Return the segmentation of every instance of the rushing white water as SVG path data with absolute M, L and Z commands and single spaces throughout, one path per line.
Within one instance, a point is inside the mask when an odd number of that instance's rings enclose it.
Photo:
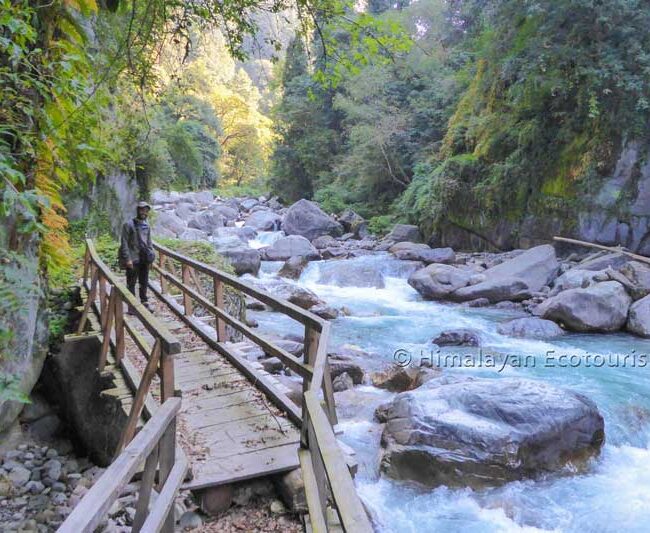
M 252 248 L 257 249 L 271 245 L 281 238 L 285 236 L 285 233 L 282 231 L 259 231 L 255 239 L 249 241 L 249 246 Z
M 650 342 L 624 334 L 597 335 L 570 334 L 552 341 L 517 339 L 501 336 L 496 332 L 497 324 L 518 314 L 496 309 L 473 309 L 455 305 L 423 301 L 405 281 L 410 269 L 387 255 L 373 255 L 342 261 L 311 262 L 297 283 L 314 291 L 330 305 L 350 308 L 351 316 L 337 319 L 333 324 L 332 346 L 350 342 L 390 362 L 396 349 L 407 349 L 414 357 L 431 356 L 432 340 L 440 331 L 464 326 L 481 332 L 483 351 L 511 362 L 528 357 L 528 367 L 506 365 L 487 368 L 447 368 L 445 372 L 464 372 L 488 377 L 519 376 L 542 380 L 583 393 L 594 401 L 605 418 L 606 443 L 600 456 L 592 461 L 586 473 L 565 472 L 540 479 L 509 483 L 502 487 L 477 491 L 442 487 L 430 490 L 380 477 L 377 470 L 380 429 L 372 420 L 373 407 L 389 399 L 391 394 L 368 387 L 357 388 L 355 394 L 363 394 L 364 409 L 351 418 L 343 419 L 344 440 L 358 451 L 360 467 L 357 483 L 360 494 L 371 508 L 383 531 L 400 532 L 491 532 L 556 531 L 569 532 L 650 531 L 650 369 L 631 366 L 632 358 L 617 366 L 587 367 L 585 363 L 596 354 L 610 357 L 628 355 L 650 354 Z M 326 273 L 332 269 L 350 269 L 362 272 L 363 282 L 379 273 L 383 281 L 383 288 L 334 285 L 339 280 Z M 262 328 L 302 333 L 294 322 L 275 313 L 255 314 Z M 281 264 L 265 263 L 260 279 L 274 274 Z M 560 355 L 571 355 L 573 367 L 558 367 Z M 466 349 L 475 355 L 477 349 Z M 323 279 L 335 280 L 324 284 Z

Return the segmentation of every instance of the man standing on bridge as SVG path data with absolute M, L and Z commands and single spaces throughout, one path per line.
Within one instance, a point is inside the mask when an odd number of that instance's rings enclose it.
M 148 303 L 147 292 L 149 269 L 155 258 L 155 254 L 152 244 L 150 227 L 147 220 L 151 207 L 147 202 L 141 201 L 137 203 L 137 217 L 124 223 L 122 227 L 119 255 L 119 262 L 121 267 L 126 269 L 127 286 L 130 292 L 135 295 L 135 286 L 137 281 L 139 285 L 139 296 L 142 303 L 147 309 L 152 310 Z

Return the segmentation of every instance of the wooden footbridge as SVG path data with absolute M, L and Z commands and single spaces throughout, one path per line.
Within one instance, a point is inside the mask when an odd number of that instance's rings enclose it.
M 132 531 L 174 531 L 173 501 L 181 487 L 197 491 L 301 468 L 309 514 L 304 517 L 306 530 L 368 532 L 373 529 L 353 483 L 354 464 L 349 452 L 336 438 L 337 417 L 327 355 L 330 324 L 315 315 L 239 280 L 234 276 L 155 244 L 159 260 L 153 267 L 160 280 L 149 283 L 156 298 L 154 313 L 141 306 L 98 255 L 91 240 L 87 240 L 82 286 L 85 302 L 77 335 L 99 334 L 102 341 L 96 371 L 111 377 L 114 387 L 102 393 L 117 398 L 128 417 L 115 453 L 114 461 L 58 530 L 65 533 L 92 532 L 100 524 L 125 485 L 138 476 L 141 484 Z M 245 297 L 255 300 L 301 323 L 305 329 L 303 357 L 299 358 L 265 338 L 227 310 L 234 307 L 226 302 Z M 302 407 L 297 406 L 287 395 L 287 391 L 257 363 L 246 358 L 247 351 L 258 350 L 278 358 L 302 383 Z M 159 493 L 153 504 L 152 491 Z

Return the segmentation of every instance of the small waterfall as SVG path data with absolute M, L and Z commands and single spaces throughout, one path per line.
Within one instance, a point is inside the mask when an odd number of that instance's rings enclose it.
M 285 236 L 285 233 L 282 231 L 261 231 L 257 234 L 256 238 L 249 241 L 249 246 L 254 249 L 259 249 L 271 245 L 281 238 Z

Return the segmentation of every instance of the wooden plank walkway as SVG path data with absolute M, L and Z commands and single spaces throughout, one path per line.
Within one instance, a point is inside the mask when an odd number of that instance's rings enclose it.
M 182 394 L 183 403 L 178 417 L 181 428 L 180 439 L 190 462 L 193 479 L 183 486 L 194 490 L 268 475 L 297 468 L 299 464 L 297 452 L 300 440 L 300 432 L 297 426 L 280 410 L 240 371 L 218 352 L 206 346 L 189 327 L 176 318 L 165 303 L 154 301 L 154 313 L 181 343 L 183 351 L 174 357 L 175 371 L 175 388 Z M 246 350 L 253 349 L 253 345 L 247 342 L 233 343 L 221 343 L 222 348 L 244 360 Z M 285 394 L 285 388 L 258 364 L 248 361 L 258 376 L 276 387 L 278 394 Z M 138 323 L 134 323 L 136 329 L 146 341 L 151 341 L 151 335 Z M 124 400 L 128 406 L 131 394 L 127 388 Z

